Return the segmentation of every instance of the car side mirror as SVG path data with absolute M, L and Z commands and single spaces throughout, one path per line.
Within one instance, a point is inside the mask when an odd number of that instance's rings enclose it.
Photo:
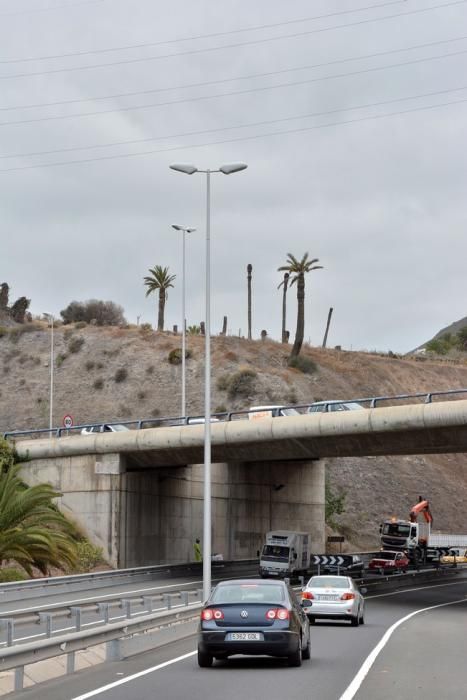
M 368 589 L 366 587 L 362 587 L 360 590 L 360 591 L 364 596 L 367 593 Z
M 312 606 L 312 601 L 309 599 L 304 598 L 304 599 L 301 600 L 301 607 L 304 608 L 308 608 Z

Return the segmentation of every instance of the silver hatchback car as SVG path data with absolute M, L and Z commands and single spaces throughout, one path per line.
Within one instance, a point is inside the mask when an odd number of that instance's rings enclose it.
M 349 620 L 352 626 L 357 626 L 364 623 L 364 599 L 356 584 L 351 577 L 345 576 L 323 575 L 311 577 L 302 592 L 302 606 L 312 624 L 318 619 L 326 619 Z

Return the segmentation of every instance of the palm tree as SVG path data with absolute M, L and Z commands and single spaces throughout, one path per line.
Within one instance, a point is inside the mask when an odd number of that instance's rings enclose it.
M 286 331 L 286 297 L 288 286 L 289 276 L 290 276 L 288 272 L 285 272 L 283 281 L 278 285 L 278 290 L 282 285 L 283 289 L 282 312 L 282 331 L 281 336 L 282 336 L 281 340 L 282 344 L 287 342 Z
M 284 271 L 292 275 L 291 286 L 297 282 L 297 323 L 294 343 L 290 357 L 297 357 L 300 352 L 304 336 L 304 310 L 305 288 L 305 274 L 314 270 L 323 268 L 315 263 L 319 262 L 319 259 L 308 259 L 308 252 L 306 252 L 300 261 L 288 252 L 286 265 L 279 267 L 277 271 Z
M 21 465 L 13 465 L 2 459 L 0 463 L 0 565 L 7 560 L 15 560 L 30 576 L 34 566 L 46 575 L 51 567 L 70 568 L 76 564 L 77 558 L 76 545 L 71 536 L 72 526 L 54 505 L 53 500 L 59 496 L 48 483 L 27 487 L 17 475 Z
M 169 267 L 163 267 L 156 265 L 155 267 L 149 270 L 150 275 L 144 277 L 144 283 L 148 288 L 146 292 L 146 297 L 157 290 L 159 291 L 158 314 L 158 331 L 163 331 L 164 327 L 164 319 L 165 305 L 168 295 L 167 291 L 169 288 L 174 286 L 173 283 L 177 275 L 169 275 Z

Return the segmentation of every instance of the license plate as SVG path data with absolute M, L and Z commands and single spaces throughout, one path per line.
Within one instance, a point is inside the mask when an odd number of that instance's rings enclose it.
M 263 634 L 258 632 L 231 632 L 226 635 L 226 641 L 263 641 Z
M 334 595 L 321 595 L 317 597 L 318 600 L 325 601 L 334 601 L 338 600 L 338 597 Z

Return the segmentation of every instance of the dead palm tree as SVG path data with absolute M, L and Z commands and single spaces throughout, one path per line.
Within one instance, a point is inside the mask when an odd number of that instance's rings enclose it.
M 290 357 L 297 357 L 300 352 L 304 337 L 304 311 L 305 289 L 305 274 L 317 269 L 322 269 L 322 266 L 316 265 L 319 259 L 308 259 L 309 254 L 306 252 L 300 261 L 288 252 L 286 265 L 279 267 L 277 271 L 284 271 L 289 273 L 292 277 L 290 284 L 297 283 L 297 323 L 294 343 Z
M 158 320 L 157 331 L 163 331 L 164 327 L 164 321 L 165 305 L 168 294 L 168 289 L 174 286 L 173 283 L 177 275 L 169 275 L 169 268 L 156 265 L 155 267 L 149 270 L 150 275 L 144 277 L 144 283 L 147 287 L 146 296 L 147 297 L 152 293 L 158 290 L 159 294 L 158 309 Z
M 251 327 L 252 323 L 251 306 L 251 292 L 252 270 L 252 265 L 248 263 L 247 268 L 247 280 L 248 302 L 248 339 L 252 339 L 252 331 Z
M 278 285 L 278 290 L 282 285 L 283 289 L 282 312 L 282 326 L 281 343 L 287 343 L 286 328 L 286 297 L 288 286 L 288 282 L 290 276 L 288 272 L 285 272 L 283 281 Z

